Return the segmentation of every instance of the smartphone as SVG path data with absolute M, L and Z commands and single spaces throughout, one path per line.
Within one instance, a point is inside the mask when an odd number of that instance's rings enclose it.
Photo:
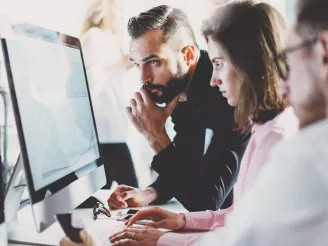
M 126 221 L 132 217 L 134 215 L 132 214 L 124 214 L 122 215 L 116 220 L 121 221 Z M 135 224 L 138 225 L 148 225 L 154 221 L 148 220 L 138 220 L 140 221 L 136 221 Z M 135 210 L 133 211 L 137 211 L 139 210 Z
M 129 219 L 139 211 L 140 210 L 130 209 L 124 214 L 121 214 L 119 218 L 116 220 L 121 221 L 125 221 Z
M 56 217 L 58 222 L 68 238 L 72 241 L 77 243 L 81 243 L 83 242 L 80 237 L 79 235 L 81 230 L 84 228 L 84 224 L 81 218 L 77 215 L 67 213 L 69 214 L 57 214 Z
M 137 213 L 138 211 L 139 213 L 139 210 L 133 209 L 129 209 L 126 214 L 132 214 L 133 215 Z
M 119 221 L 126 221 L 132 217 L 134 215 L 132 214 L 124 214 L 122 215 L 118 218 L 116 219 Z

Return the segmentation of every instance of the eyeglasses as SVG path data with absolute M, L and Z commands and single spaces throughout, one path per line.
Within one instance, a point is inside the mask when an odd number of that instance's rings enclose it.
M 100 203 L 98 201 L 93 207 L 93 213 L 94 219 L 97 219 L 100 214 L 104 214 L 107 217 L 111 217 L 111 214 L 109 210 Z
M 276 56 L 274 57 L 274 61 L 277 67 L 280 77 L 285 81 L 288 79 L 290 70 L 290 66 L 288 65 L 287 58 L 287 54 L 295 51 L 301 49 L 312 46 L 313 45 L 318 41 L 318 38 L 316 37 L 305 41 L 293 47 L 288 48 L 283 51 Z

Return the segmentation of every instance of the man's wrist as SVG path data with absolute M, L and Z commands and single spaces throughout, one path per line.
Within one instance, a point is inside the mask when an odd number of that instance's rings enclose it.
M 144 189 L 144 192 L 147 197 L 147 204 L 148 204 L 152 203 L 158 199 L 158 194 L 156 190 L 152 187 L 148 187 Z
M 165 133 L 159 135 L 155 137 L 148 137 L 147 139 L 149 143 L 149 144 L 156 154 L 160 153 L 163 150 L 169 145 L 171 144 L 171 140 L 168 136 L 166 132 L 163 132 Z

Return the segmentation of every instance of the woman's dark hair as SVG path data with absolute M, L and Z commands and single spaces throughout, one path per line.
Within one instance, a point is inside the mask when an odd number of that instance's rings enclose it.
M 273 57 L 278 54 L 282 43 L 283 31 L 285 28 L 285 23 L 283 17 L 271 6 L 265 3 L 256 3 L 253 1 L 235 1 L 217 7 L 210 18 L 203 23 L 202 32 L 206 39 L 211 39 L 218 42 L 226 56 L 236 69 L 239 77 L 243 79 L 240 95 L 239 102 L 235 109 L 235 119 L 238 129 L 244 129 L 249 123 L 250 116 L 254 123 L 262 124 L 272 119 L 283 110 L 287 106 L 285 101 L 279 96 L 278 89 L 281 80 L 276 66 Z

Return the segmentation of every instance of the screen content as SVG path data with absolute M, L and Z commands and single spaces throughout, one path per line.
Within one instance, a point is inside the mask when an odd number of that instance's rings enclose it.
M 83 167 L 99 158 L 99 153 L 96 135 L 84 72 L 81 54 L 78 48 L 69 47 L 62 44 L 29 37 L 22 37 L 7 41 L 7 47 L 18 105 L 29 161 L 31 172 L 35 190 L 38 190 L 78 169 Z

